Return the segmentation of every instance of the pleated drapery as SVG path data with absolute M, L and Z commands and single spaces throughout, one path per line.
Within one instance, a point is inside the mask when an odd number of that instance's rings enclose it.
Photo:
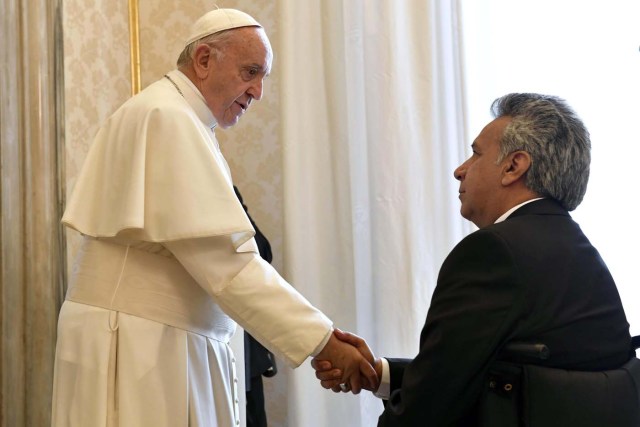
M 0 320 L 2 333 L 0 343 L 0 424 L 4 426 L 42 426 L 49 425 L 57 315 L 64 292 L 63 286 L 65 270 L 63 233 L 59 222 L 63 203 L 62 170 L 62 136 L 63 122 L 61 95 L 62 68 L 61 57 L 60 1 L 35 1 L 3 0 L 0 4 L 2 50 L 0 56 L 0 143 L 1 181 Z
M 452 171 L 465 157 L 464 112 L 458 47 L 457 2 L 449 1 L 402 0 L 304 1 L 280 1 L 280 53 L 276 55 L 282 75 L 281 105 L 283 156 L 285 277 L 341 327 L 363 336 L 380 355 L 414 357 L 441 262 L 456 242 L 472 229 L 459 215 L 458 186 Z M 374 426 L 383 404 L 369 393 L 353 396 L 336 395 L 321 388 L 308 365 L 290 374 L 288 381 L 288 420 L 291 425 L 318 426 L 342 425 Z

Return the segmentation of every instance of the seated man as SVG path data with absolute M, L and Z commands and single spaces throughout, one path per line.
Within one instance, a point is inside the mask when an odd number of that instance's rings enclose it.
M 506 343 L 511 341 L 542 342 L 550 348 L 550 357 L 540 364 L 564 369 L 593 371 L 617 368 L 631 357 L 629 328 L 616 286 L 603 260 L 568 213 L 579 205 L 585 193 L 589 175 L 590 155 L 589 134 L 576 114 L 559 98 L 535 94 L 509 94 L 493 102 L 492 111 L 495 119 L 484 128 L 472 144 L 474 154 L 453 172 L 460 185 L 461 214 L 480 228 L 456 245 L 443 263 L 420 340 L 420 351 L 414 359 L 376 359 L 364 340 L 354 335 L 335 331 L 337 337 L 354 345 L 373 363 L 382 381 L 374 390 L 378 396 L 389 399 L 379 420 L 378 426 L 470 426 L 478 424 L 477 407 L 489 367 Z M 313 360 L 313 365 L 323 386 L 339 392 L 339 371 L 325 361 Z

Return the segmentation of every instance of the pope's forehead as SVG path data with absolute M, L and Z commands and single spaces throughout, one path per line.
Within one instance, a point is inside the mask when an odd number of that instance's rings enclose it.
M 232 30 L 231 29 L 233 37 L 237 42 L 242 43 L 251 43 L 257 45 L 257 46 L 262 45 L 269 51 L 271 51 L 271 45 L 268 37 L 266 33 L 262 27 L 244 27 Z
M 247 27 L 234 30 L 234 36 L 231 45 L 239 54 L 250 57 L 256 61 L 265 61 L 266 65 L 270 67 L 273 55 L 270 42 L 266 34 L 262 28 L 258 27 Z

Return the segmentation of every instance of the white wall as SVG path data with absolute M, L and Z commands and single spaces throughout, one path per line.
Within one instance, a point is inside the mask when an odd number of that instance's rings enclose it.
M 589 1 L 579 0 L 539 0 L 535 1 L 493 0 L 462 1 L 469 121 L 472 139 L 490 119 L 489 106 L 494 99 L 509 92 L 536 92 L 556 95 L 566 99 L 584 121 L 591 134 L 592 142 L 592 165 L 590 182 L 584 202 L 572 215 L 581 225 L 587 235 L 600 252 L 616 280 L 633 334 L 640 335 L 640 277 L 637 269 L 640 235 L 637 218 L 638 209 L 637 164 L 640 157 L 640 24 L 640 2 L 636 0 Z

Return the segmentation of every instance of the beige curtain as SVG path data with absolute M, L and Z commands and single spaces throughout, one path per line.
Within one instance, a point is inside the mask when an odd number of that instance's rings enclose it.
M 44 426 L 49 424 L 57 314 L 64 293 L 64 240 L 59 221 L 63 202 L 60 176 L 62 171 L 62 117 L 60 93 L 61 59 L 60 2 L 48 0 L 1 0 L 0 5 L 1 38 L 0 107 L 1 214 L 0 283 L 0 325 L 2 333 L 0 343 L 0 377 L 1 381 L 0 420 L 2 426 Z
M 280 34 L 281 112 L 283 155 L 285 277 L 339 326 L 365 337 L 378 354 L 393 357 L 413 357 L 417 353 L 419 333 L 423 326 L 441 262 L 450 250 L 471 228 L 459 215 L 458 184 L 453 177 L 453 170 L 465 157 L 464 112 L 457 17 L 458 3 L 453 0 L 280 0 Z M 292 372 L 282 369 L 287 378 L 287 419 L 290 426 L 374 426 L 384 406 L 368 392 L 355 396 L 336 395 L 321 388 L 308 364 Z

